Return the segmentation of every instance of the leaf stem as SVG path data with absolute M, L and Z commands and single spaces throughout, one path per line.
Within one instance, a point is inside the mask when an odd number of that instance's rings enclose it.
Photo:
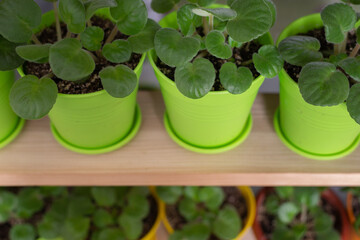
M 242 66 L 247 66 L 253 63 L 253 59 L 252 59 L 242 62 L 241 63 Z
M 300 219 L 301 223 L 305 224 L 306 223 L 307 215 L 307 208 L 305 204 L 302 204 L 301 214 Z
M 351 53 L 350 56 L 351 57 L 356 57 L 360 50 L 360 44 L 358 43 L 354 48 Z
M 66 35 L 65 38 L 70 38 L 72 33 L 68 30 Z
M 105 44 L 109 43 L 113 41 L 118 32 L 118 29 L 116 25 L 115 25 L 112 30 L 109 36 L 105 42 Z
M 335 44 L 334 47 L 335 49 L 334 50 L 336 55 L 343 53 L 346 53 L 346 48 L 348 37 L 349 36 L 346 36 L 343 42 L 339 44 Z
M 211 15 L 209 17 L 209 26 L 210 24 L 209 29 L 210 31 L 214 29 L 214 17 L 215 16 Z
M 36 36 L 34 33 L 31 38 L 34 43 L 38 45 L 41 45 L 42 44 Z
M 205 51 L 201 51 L 194 59 L 194 60 L 200 58 L 204 58 L 202 57 L 206 56 L 207 52 Z
M 61 29 L 59 17 L 59 14 L 57 6 L 57 2 L 53 2 L 54 13 L 56 24 L 57 39 L 59 42 L 62 38 Z
M 41 77 L 41 79 L 46 78 L 51 78 L 55 76 L 53 72 L 50 72 L 45 75 Z
M 93 54 L 92 52 L 85 50 L 93 59 L 95 62 L 98 62 L 98 57 Z
M 209 28 L 210 30 L 209 23 L 207 17 L 202 17 L 203 23 L 204 32 L 205 36 L 209 33 Z
M 88 27 L 91 27 L 92 25 L 91 19 L 90 19 L 86 21 L 88 22 L 87 23 Z

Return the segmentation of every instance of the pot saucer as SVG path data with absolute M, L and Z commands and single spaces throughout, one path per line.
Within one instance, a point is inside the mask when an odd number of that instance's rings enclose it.
M 298 147 L 291 142 L 285 135 L 281 128 L 280 121 L 280 111 L 278 107 L 274 116 L 274 122 L 273 120 L 275 130 L 277 134 L 280 139 L 285 145 L 287 147 L 294 152 L 304 157 L 316 160 L 335 160 L 346 156 L 350 154 L 356 149 L 360 142 L 360 134 L 355 140 L 349 147 L 342 151 L 337 153 L 331 154 L 318 154 L 309 152 Z
M 140 108 L 138 105 L 136 106 L 135 119 L 132 128 L 126 136 L 117 142 L 108 146 L 101 148 L 85 148 L 79 147 L 70 143 L 63 138 L 58 132 L 53 124 L 51 122 L 51 130 L 56 140 L 63 146 L 69 150 L 79 153 L 83 154 L 87 154 L 91 155 L 107 153 L 115 150 L 125 145 L 131 141 L 135 136 L 139 130 L 139 129 L 141 125 L 141 121 L 142 117 Z
M 19 118 L 16 126 L 12 132 L 4 139 L 1 141 L 0 142 L 0 149 L 4 147 L 10 143 L 18 136 L 25 124 L 25 120 L 21 118 Z
M 164 123 L 166 130 L 171 138 L 175 142 L 182 147 L 188 150 L 199 153 L 206 154 L 213 154 L 225 152 L 230 150 L 236 147 L 246 140 L 246 139 L 250 133 L 252 128 L 252 118 L 251 114 L 250 114 L 246 123 L 241 133 L 234 140 L 227 144 L 215 147 L 205 148 L 207 147 L 200 147 L 189 143 L 185 141 L 179 137 L 178 136 L 172 127 L 170 121 L 166 112 L 165 111 L 164 118 Z

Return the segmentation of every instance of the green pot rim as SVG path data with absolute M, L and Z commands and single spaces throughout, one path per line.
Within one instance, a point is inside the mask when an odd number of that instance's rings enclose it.
M 0 142 L 0 150 L 9 144 L 19 135 L 23 128 L 25 124 L 26 120 L 19 117 L 16 126 L 13 130 L 13 131 L 9 133 L 9 134 L 6 138 L 1 141 Z

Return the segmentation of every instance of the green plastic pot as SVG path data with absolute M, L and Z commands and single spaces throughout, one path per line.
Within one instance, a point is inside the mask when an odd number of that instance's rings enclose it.
M 67 149 L 80 153 L 87 154 L 99 154 L 109 152 L 119 148 L 129 142 L 135 136 L 139 129 L 141 124 L 141 112 L 136 103 L 138 87 L 128 96 L 124 98 L 115 98 L 111 96 L 104 90 L 92 93 L 75 95 L 59 93 L 55 104 L 49 114 L 51 122 L 51 130 L 56 140 Z M 49 12 L 43 15 L 42 23 L 38 30 L 48 27 L 54 23 L 54 16 L 53 12 Z M 139 80 L 146 55 L 144 53 L 135 71 Z M 97 15 L 111 19 L 108 10 L 97 11 Z M 20 68 L 20 74 L 24 74 Z
M 9 93 L 15 79 L 14 75 L 14 71 L 8 71 L 4 72 L 0 71 L 0 149 L 4 147 L 14 140 L 18 135 L 21 131 L 24 125 L 25 121 L 17 116 L 13 111 L 9 103 Z
M 181 94 L 177 88 L 175 82 L 166 77 L 158 68 L 155 63 L 157 59 L 156 53 L 153 49 L 149 54 L 149 59 L 160 85 L 162 94 L 166 107 L 166 112 L 164 116 L 164 123 L 167 131 L 171 138 L 181 146 L 189 150 L 200 153 L 220 153 L 232 149 L 242 143 L 250 133 L 252 125 L 252 120 L 250 112 L 259 89 L 265 78 L 261 76 L 254 80 L 251 87 L 245 93 L 237 95 L 231 94 L 227 91 L 210 92 L 201 99 L 190 99 Z M 178 28 L 176 17 L 176 12 L 172 12 L 160 21 L 160 26 L 165 27 Z M 266 34 L 258 40 L 263 44 L 272 44 L 272 40 L 270 34 Z
M 360 126 L 350 117 L 345 103 L 336 106 L 328 107 L 314 106 L 305 102 L 301 94 L 297 83 L 283 69 L 279 75 L 280 83 L 280 106 L 275 116 L 274 121 L 275 129 L 278 135 L 287 147 L 299 154 L 312 159 L 321 160 L 328 160 L 337 159 L 346 156 L 356 149 L 360 140 Z M 278 40 L 278 43 L 289 36 L 307 32 L 313 29 L 324 26 L 319 13 L 298 19 L 292 23 L 283 31 Z

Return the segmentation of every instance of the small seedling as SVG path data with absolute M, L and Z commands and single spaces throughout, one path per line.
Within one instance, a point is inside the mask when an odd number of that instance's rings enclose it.
M 228 8 L 213 8 L 205 7 L 215 1 L 190 0 L 177 10 L 177 22 L 180 31 L 170 28 L 162 28 L 155 33 L 155 51 L 160 60 L 171 67 L 175 67 L 175 83 L 180 92 L 187 97 L 195 99 L 205 96 L 213 87 L 216 76 L 216 71 L 212 63 L 203 56 L 209 54 L 217 58 L 226 60 L 219 71 L 219 78 L 222 85 L 232 94 L 241 94 L 249 88 L 254 78 L 249 68 L 250 64 L 254 63 L 256 70 L 264 76 L 270 78 L 276 76 L 282 67 L 283 62 L 275 46 L 269 45 L 262 46 L 258 52 L 254 54 L 251 60 L 242 62 L 240 67 L 234 63 L 233 51 L 234 47 L 249 46 L 250 42 L 266 34 L 273 25 L 276 18 L 275 6 L 271 0 L 228 0 Z M 165 12 L 171 10 L 179 1 L 152 0 L 152 7 L 159 12 Z M 197 32 L 198 27 L 202 27 L 203 32 Z
M 272 235 L 272 239 L 291 240 L 301 240 L 309 230 L 316 232 L 317 239 L 327 239 L 340 240 L 341 238 L 339 234 L 334 227 L 334 221 L 331 216 L 322 209 L 320 205 L 321 193 L 324 189 L 322 188 L 308 188 L 302 187 L 298 188 L 290 187 L 277 187 L 275 190 L 275 194 L 271 194 L 267 196 L 265 203 L 266 212 L 274 216 L 275 218 L 275 229 Z
M 181 216 L 186 219 L 186 223 L 182 229 L 176 229 L 169 239 L 172 240 L 188 239 L 207 240 L 212 234 L 223 240 L 233 239 L 238 235 L 242 228 L 242 221 L 237 210 L 233 205 L 224 205 L 224 201 L 225 195 L 221 187 L 157 187 L 157 192 L 160 198 L 167 204 L 171 205 L 176 204 Z
M 86 81 L 93 72 L 97 63 L 103 58 L 116 65 L 106 67 L 100 71 L 99 75 L 104 88 L 112 97 L 123 98 L 131 94 L 137 86 L 137 77 L 133 70 L 122 64 L 130 59 L 133 52 L 141 54 L 153 48 L 153 40 L 155 32 L 161 27 L 154 21 L 147 18 L 147 9 L 145 3 L 141 0 L 58 0 L 52 0 L 54 8 L 55 24 L 57 32 L 57 42 L 53 44 L 44 44 L 39 41 L 34 33 L 41 23 L 41 11 L 39 6 L 32 0 L 23 1 L 19 0 L 2 0 L 0 4 L 0 70 L 11 70 L 21 65 L 26 61 L 40 64 L 49 63 L 52 72 L 40 78 L 32 75 L 27 75 L 15 83 L 10 94 L 10 103 L 15 112 L 21 117 L 27 119 L 37 119 L 46 115 L 52 108 L 56 101 L 58 92 L 56 84 L 52 79 L 54 77 L 64 80 L 80 83 Z M 91 19 L 96 11 L 103 8 L 110 8 L 110 14 L 115 25 L 109 36 L 105 40 L 103 29 L 91 25 Z M 114 40 L 119 31 L 129 36 L 128 40 Z M 66 23 L 67 31 L 65 38 L 62 37 L 60 23 Z
M 360 48 L 360 28 L 356 29 L 357 15 L 350 4 L 360 4 L 358 0 L 343 0 L 347 3 L 337 3 L 329 5 L 322 10 L 321 17 L 324 24 L 327 42 L 335 45 L 333 50 L 326 58 L 320 50 L 321 46 L 320 41 L 314 37 L 304 36 L 292 36 L 285 39 L 279 44 L 279 51 L 284 60 L 290 64 L 302 67 L 298 83 L 302 95 L 305 101 L 316 106 L 331 106 L 338 105 L 346 101 L 348 111 L 353 119 L 360 125 L 360 58 L 358 55 Z M 349 31 L 357 34 L 357 43 L 350 53 L 347 53 L 346 47 L 348 42 Z

